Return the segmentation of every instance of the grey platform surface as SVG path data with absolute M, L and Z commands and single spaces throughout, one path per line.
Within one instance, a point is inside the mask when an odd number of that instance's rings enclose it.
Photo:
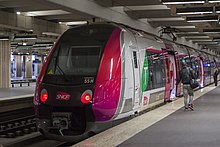
M 17 98 L 17 97 L 19 98 L 23 96 L 29 96 L 34 95 L 35 85 L 35 83 L 31 83 L 31 85 L 29 86 L 18 87 L 10 88 L 0 88 L 0 101 L 6 99 L 10 98 L 14 99 L 12 98 Z
M 179 110 L 144 130 L 117 146 L 122 147 L 181 147 L 220 147 L 220 87 L 218 87 L 211 91 L 194 101 L 195 107 L 195 111 L 184 111 L 183 109 L 179 109 Z

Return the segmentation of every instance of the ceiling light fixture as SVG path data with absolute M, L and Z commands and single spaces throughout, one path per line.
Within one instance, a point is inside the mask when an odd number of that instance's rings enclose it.
M 18 15 L 20 15 L 22 13 L 18 11 L 18 12 L 15 13 Z
M 55 15 L 60 15 L 67 14 L 71 13 L 63 10 L 44 10 L 42 11 L 35 11 L 23 12 L 22 14 L 26 16 L 44 16 Z
M 209 0 L 209 3 L 220 3 L 220 0 Z
M 196 31 L 194 32 L 182 32 L 176 33 L 174 34 L 180 35 L 193 34 L 197 34 L 201 33 Z
M 185 38 L 190 39 L 197 39 L 204 38 L 202 39 L 207 38 L 211 38 L 208 36 L 185 36 Z
M 202 41 L 204 42 L 200 42 L 198 43 L 202 45 L 203 44 L 215 45 L 219 43 L 217 42 L 212 42 L 208 41 L 210 42 Z
M 197 27 L 194 26 L 171 26 L 172 28 L 183 29 L 192 29 Z
M 42 32 L 42 35 L 55 36 L 56 36 L 56 37 L 61 35 L 61 34 L 50 32 Z
M 170 17 L 168 18 L 149 18 L 148 21 L 179 21 L 186 20 L 184 18 L 180 17 Z
M 212 39 L 202 39 L 200 40 L 192 40 L 192 42 L 202 42 L 206 41 L 209 42 L 210 41 L 211 43 Z
M 176 9 L 176 13 L 180 15 L 188 15 L 195 14 L 193 15 L 200 14 L 209 14 L 213 13 L 213 7 L 193 7 L 189 8 L 178 8 Z
M 220 37 L 214 37 L 213 40 L 216 41 L 220 41 Z
M 214 16 L 205 16 L 191 17 L 187 17 L 186 20 L 188 22 L 217 22 L 218 20 L 218 16 L 216 15 Z
M 176 14 L 181 15 L 191 15 L 204 14 L 209 14 L 214 13 L 212 11 L 206 12 L 201 12 L 203 11 L 199 12 L 180 12 Z
M 37 39 L 37 36 L 35 35 L 26 35 L 22 36 L 18 35 L 20 36 L 16 36 L 15 35 L 14 40 L 30 40 Z
M 212 34 L 216 34 L 220 33 L 220 29 L 203 29 L 203 32 L 206 33 Z
M 0 36 L 0 40 L 2 41 L 6 41 L 9 40 L 9 36 Z
M 66 22 L 64 23 L 68 26 L 77 25 L 81 25 L 89 23 L 86 21 L 74 21 L 72 22 Z
M 219 7 L 216 6 L 215 8 L 215 12 L 218 13 L 220 13 L 220 7 L 218 6 Z
M 201 22 L 217 22 L 219 20 L 214 19 L 212 20 L 187 20 L 187 22 L 195 23 L 198 22 L 198 23 Z
M 32 46 L 37 47 L 41 47 L 44 46 L 42 47 L 46 46 L 44 47 L 48 46 L 52 46 L 53 44 L 53 42 L 34 42 L 36 43 Z
M 162 3 L 166 5 L 172 5 L 185 4 L 199 3 L 203 4 L 204 2 L 205 4 L 205 0 L 175 0 L 177 1 L 169 0 L 162 0 Z

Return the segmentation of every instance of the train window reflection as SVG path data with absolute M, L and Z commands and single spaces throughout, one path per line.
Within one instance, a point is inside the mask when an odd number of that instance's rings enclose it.
M 162 54 L 157 53 L 147 52 L 148 58 L 148 67 L 149 71 L 148 78 L 149 79 L 147 89 L 148 90 L 156 88 L 164 87 L 165 85 L 165 80 L 164 63 L 164 58 Z
M 89 75 L 93 76 L 96 75 L 97 69 L 99 64 L 100 54 L 100 47 L 96 46 L 70 46 L 67 44 L 62 44 L 60 47 L 59 52 L 57 56 L 57 58 L 55 54 L 55 58 L 49 65 L 48 72 L 46 73 L 50 74 L 61 75 L 59 74 L 72 75 Z M 61 70 L 62 72 L 59 71 Z

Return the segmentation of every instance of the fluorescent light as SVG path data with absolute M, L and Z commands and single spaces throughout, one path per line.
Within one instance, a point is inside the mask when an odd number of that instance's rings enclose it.
M 0 40 L 2 41 L 6 41 L 9 40 L 9 36 L 0 36 Z
M 194 26 L 171 26 L 173 28 L 182 29 L 186 29 L 197 28 Z M 188 33 L 188 32 L 187 31 L 187 33 Z
M 210 11 L 208 12 L 180 12 L 176 14 L 181 15 L 190 15 L 203 14 L 210 14 L 214 12 Z
M 189 20 L 186 22 L 217 22 L 219 20 L 214 19 L 212 20 Z
M 208 36 L 185 36 L 185 38 L 191 39 L 189 38 L 193 39 L 196 38 L 194 39 L 201 38 L 211 38 Z
M 188 22 L 217 22 L 218 20 L 218 16 L 216 15 L 212 16 L 201 16 L 191 17 L 187 17 L 186 20 Z
M 203 42 L 205 41 L 198 43 L 200 44 L 204 44 L 215 45 L 219 43 L 217 42 Z
M 213 38 L 214 41 L 220 41 L 220 38 Z
M 203 33 L 213 34 L 220 33 L 220 29 L 203 29 Z
M 71 22 L 66 22 L 64 23 L 68 26 L 74 25 L 78 25 L 87 24 L 87 21 L 75 21 Z
M 194 34 L 199 34 L 201 32 L 189 32 L 183 33 L 185 32 L 178 32 L 180 33 L 176 33 L 174 34 L 181 35 Z
M 129 9 L 126 11 L 132 11 L 147 10 L 170 10 L 170 8 L 169 8 L 165 5 L 147 5 L 143 6 L 127 6 L 125 7 Z
M 32 46 L 37 47 L 41 47 L 52 46 L 53 44 L 53 42 L 37 42 Z
M 44 11 L 33 11 L 25 12 L 21 13 L 24 14 L 26 16 L 43 16 L 56 15 L 67 14 L 71 13 L 63 10 L 46 10 Z
M 188 15 L 193 14 L 191 15 L 204 14 L 209 14 L 213 13 L 213 7 L 188 7 L 190 8 L 186 7 L 188 8 L 176 8 L 176 14 L 183 15 Z
M 193 42 L 197 42 L 210 41 L 214 41 L 211 39 L 202 39 L 200 40 L 192 40 Z
M 180 1 L 182 0 L 176 1 L 166 0 L 162 0 L 162 3 L 166 5 L 171 5 L 175 4 L 173 5 L 183 4 L 187 4 L 198 3 L 202 3 L 202 4 L 206 2 L 204 1 L 195 1 L 197 0 L 193 1 Z
M 75 25 L 81 25 L 89 23 L 86 21 L 73 21 L 71 22 L 59 22 L 59 24 L 64 24 L 68 26 Z
M 42 32 L 43 35 L 54 36 L 60 36 L 61 34 L 50 32 Z
M 26 35 L 22 36 L 16 36 L 15 35 L 14 40 L 30 40 L 37 39 L 37 36 L 35 35 L 29 35 L 25 36 Z
M 220 0 L 215 0 L 211 1 L 209 0 L 209 3 L 220 3 Z
M 212 34 L 216 34 L 220 33 L 220 31 L 212 32 L 213 31 L 208 31 L 203 33 Z
M 180 17 L 170 17 L 168 18 L 149 18 L 148 21 L 179 21 L 186 20 L 184 18 Z
M 1 41 L 6 41 L 10 39 L 4 38 L 0 38 Z
M 17 15 L 20 15 L 22 13 L 20 12 L 16 12 Z

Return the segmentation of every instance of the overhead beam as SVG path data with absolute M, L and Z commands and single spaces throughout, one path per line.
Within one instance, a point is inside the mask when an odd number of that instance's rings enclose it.
M 31 17 L 29 17 L 21 15 L 17 15 L 14 13 L 10 13 L 2 11 L 0 11 L 0 17 L 3 18 L 8 18 L 6 19 L 0 19 L 0 26 L 4 31 L 4 29 L 8 31 L 7 32 L 11 30 L 11 32 L 15 31 L 20 32 L 27 32 L 34 31 L 35 34 L 41 35 L 43 31 L 44 32 L 49 32 L 56 33 L 60 34 L 65 31 L 68 27 L 64 25 L 60 25 L 57 23 L 46 21 L 44 20 Z
M 149 5 L 147 6 L 134 6 L 124 7 L 124 10 L 126 14 L 132 18 L 136 19 L 147 18 L 161 18 L 166 17 L 164 18 L 173 17 L 170 15 L 171 11 L 170 13 L 170 8 L 166 8 L 168 7 L 164 5 Z
M 107 7 L 122 6 L 132 6 L 147 5 L 155 5 L 160 4 L 162 3 L 158 0 L 94 0 L 96 3 L 102 6 Z
M 79 11 L 83 13 L 89 14 L 94 16 L 94 18 L 100 18 L 106 21 L 111 21 L 119 23 L 122 23 L 135 28 L 141 29 L 150 33 L 158 35 L 158 32 L 160 28 L 153 28 L 146 20 L 140 21 L 142 20 L 135 20 L 129 17 L 124 11 L 122 7 L 117 7 L 109 8 L 103 7 L 99 5 L 93 1 L 87 0 L 64 0 L 66 1 L 60 0 L 47 0 L 48 2 L 55 3 L 58 5 L 62 6 L 64 8 L 73 9 L 71 10 Z M 154 1 L 156 0 L 152 0 Z

